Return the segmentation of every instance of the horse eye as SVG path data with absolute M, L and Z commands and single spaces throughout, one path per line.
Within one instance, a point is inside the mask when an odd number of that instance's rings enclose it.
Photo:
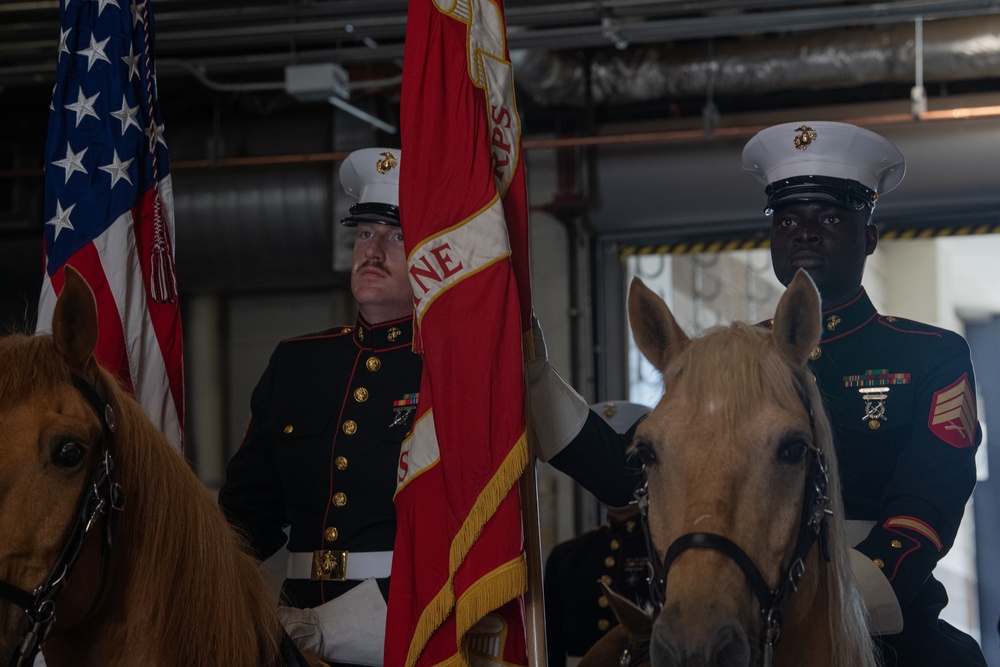
M 649 442 L 642 440 L 635 440 L 633 445 L 635 450 L 644 466 L 651 466 L 657 463 L 657 458 L 654 450 Z
M 795 464 L 802 461 L 808 449 L 807 444 L 800 440 L 792 440 L 790 441 L 782 442 L 778 451 L 778 460 L 783 463 L 790 464 Z
M 66 440 L 58 442 L 53 448 L 51 454 L 51 459 L 52 463 L 60 467 L 69 469 L 78 466 L 83 459 L 85 451 L 84 447 L 78 442 L 70 440 Z

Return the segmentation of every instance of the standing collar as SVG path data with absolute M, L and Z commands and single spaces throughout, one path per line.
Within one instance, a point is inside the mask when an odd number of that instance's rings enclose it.
M 370 348 L 376 350 L 406 346 L 411 346 L 413 339 L 413 316 L 379 323 L 374 325 L 367 322 L 359 313 L 353 337 L 357 344 L 363 348 Z
M 821 341 L 826 342 L 852 333 L 872 320 L 878 315 L 874 306 L 863 287 L 862 287 L 854 298 L 845 304 L 823 311 L 822 316 L 823 331 Z

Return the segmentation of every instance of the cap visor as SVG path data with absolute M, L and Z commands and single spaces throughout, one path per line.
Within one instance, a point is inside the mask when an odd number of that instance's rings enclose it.
M 396 218 L 388 216 L 370 213 L 352 215 L 344 218 L 339 222 L 346 227 L 355 227 L 359 223 L 372 223 L 396 226 L 400 226 L 400 221 Z

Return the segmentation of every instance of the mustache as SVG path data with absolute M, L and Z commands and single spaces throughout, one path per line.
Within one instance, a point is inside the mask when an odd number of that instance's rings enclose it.
M 370 267 L 380 271 L 387 276 L 391 276 L 391 273 L 387 266 L 382 262 L 373 259 L 369 259 L 361 262 L 355 266 L 355 273 L 359 272 L 364 269 Z

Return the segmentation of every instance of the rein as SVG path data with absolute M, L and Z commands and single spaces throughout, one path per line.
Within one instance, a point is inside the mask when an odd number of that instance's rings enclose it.
M 86 538 L 100 517 L 107 516 L 103 561 L 106 565 L 108 551 L 113 547 L 114 517 L 125 507 L 122 489 L 113 479 L 112 437 L 115 427 L 115 417 L 112 408 L 96 389 L 78 376 L 72 375 L 72 383 L 92 407 L 100 420 L 102 429 L 98 465 L 91 478 L 82 491 L 78 503 L 77 518 L 58 558 L 41 584 L 30 593 L 11 583 L 0 579 L 0 596 L 23 610 L 30 624 L 10 662 L 10 667 L 24 667 L 32 665 L 55 621 L 55 599 L 64 588 L 66 581 L 82 550 Z M 94 603 L 100 599 L 100 589 Z M 101 588 L 103 590 L 103 570 Z
M 811 462 L 805 481 L 805 488 L 798 537 L 787 566 L 782 571 L 777 588 L 771 590 L 753 561 L 736 543 L 721 535 L 705 532 L 693 532 L 682 535 L 668 547 L 662 563 L 655 558 L 656 550 L 653 544 L 648 521 L 648 480 L 635 491 L 636 500 L 641 512 L 642 524 L 649 554 L 650 582 L 651 597 L 658 610 L 664 606 L 667 576 L 671 563 L 683 552 L 690 549 L 702 549 L 716 551 L 726 556 L 739 567 L 758 601 L 763 621 L 762 640 L 764 667 L 770 667 L 774 648 L 781 634 L 783 610 L 805 571 L 805 560 L 811 548 L 818 540 L 825 562 L 831 561 L 828 518 L 832 514 L 827 489 L 829 481 L 829 469 L 823 452 L 814 444 L 808 447 Z M 808 413 L 814 443 L 816 434 L 814 414 L 811 403 L 801 387 L 797 387 L 797 393 Z

